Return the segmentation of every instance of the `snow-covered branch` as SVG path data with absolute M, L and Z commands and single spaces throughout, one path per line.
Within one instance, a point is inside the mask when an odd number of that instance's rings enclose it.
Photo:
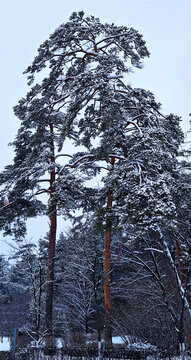
M 82 161 L 86 159 L 91 159 L 89 158 L 94 159 L 95 157 L 95 155 L 91 154 L 87 154 L 89 155 L 84 155 L 78 159 L 72 164 L 67 164 L 63 167 L 67 167 L 74 168 Z
M 191 311 L 190 306 L 187 299 L 185 290 L 182 285 L 181 280 L 176 267 L 173 260 L 172 256 L 168 247 L 168 246 L 167 242 L 163 239 L 163 243 L 166 254 L 175 273 L 178 286 L 180 294 L 181 297 L 184 302 L 185 306 L 188 311 L 190 318 L 191 316 Z
M 112 157 L 114 157 L 116 159 L 122 160 L 126 160 L 124 159 L 126 158 L 117 154 L 109 154 L 110 159 Z
M 137 119 L 142 116 L 144 116 L 144 114 L 142 114 L 136 117 L 132 120 L 128 120 L 126 127 L 131 124 L 136 127 L 140 134 L 141 136 L 143 134 L 140 128 L 136 122 L 134 121 Z
M 103 42 L 108 40 L 117 38 L 123 36 L 127 36 L 128 35 L 128 31 L 127 33 L 124 33 L 112 35 L 106 37 L 96 43 L 96 45 L 97 45 Z

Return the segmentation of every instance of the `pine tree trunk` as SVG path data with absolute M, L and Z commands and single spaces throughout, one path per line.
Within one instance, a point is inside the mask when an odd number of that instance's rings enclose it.
M 53 348 L 52 326 L 53 318 L 53 308 L 54 286 L 54 267 L 55 249 L 56 241 L 57 221 L 57 217 L 56 204 L 51 204 L 50 224 L 49 243 L 48 266 L 47 282 L 46 295 L 46 326 L 47 344 L 46 342 L 47 347 Z M 50 197 L 54 202 L 55 190 L 55 182 L 56 176 L 54 166 L 55 160 L 54 142 L 52 138 L 51 145 L 51 151 L 52 155 L 51 158 L 51 162 L 53 169 L 50 174 Z M 52 122 L 50 125 L 50 132 L 53 137 L 54 130 Z
M 105 314 L 105 331 L 104 335 L 105 343 L 107 347 L 112 345 L 111 321 L 111 312 L 112 308 L 111 301 L 111 220 L 109 216 L 111 212 L 113 193 L 112 189 L 108 195 L 107 207 L 108 217 L 106 224 L 105 244 L 104 259 L 104 269 L 105 275 L 104 292 Z M 114 167 L 115 159 L 114 157 L 111 157 L 111 166 L 112 164 L 111 171 L 112 171 Z

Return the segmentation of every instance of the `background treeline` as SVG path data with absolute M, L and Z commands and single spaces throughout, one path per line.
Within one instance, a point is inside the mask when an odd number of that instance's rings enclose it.
M 190 330 L 190 305 L 191 293 L 190 270 L 190 242 L 186 240 L 190 230 L 184 227 L 181 236 L 169 235 L 165 229 L 164 242 L 151 233 L 133 241 L 127 241 L 128 233 L 124 232 L 122 236 L 114 232 L 112 241 L 111 278 L 112 310 L 111 314 L 112 330 L 113 335 L 118 335 L 130 342 L 140 341 L 149 342 L 160 348 L 177 349 L 179 343 L 188 342 L 187 337 Z M 95 343 L 103 332 L 104 324 L 104 295 L 103 291 L 104 275 L 103 263 L 104 235 L 97 227 L 92 219 L 87 219 L 85 223 L 80 222 L 66 235 L 61 234 L 58 240 L 55 262 L 54 304 L 54 334 L 65 339 L 63 344 L 81 345 L 86 344 L 86 340 L 91 338 Z M 24 332 L 28 333 L 31 339 L 41 342 L 44 336 L 45 320 L 45 298 L 48 250 L 48 239 L 40 240 L 38 246 L 31 243 L 27 243 L 20 245 L 14 256 L 14 262 L 12 266 L 1 257 L 1 275 L 0 291 L 1 315 L 1 330 L 5 333 L 12 333 L 14 328 L 22 328 Z

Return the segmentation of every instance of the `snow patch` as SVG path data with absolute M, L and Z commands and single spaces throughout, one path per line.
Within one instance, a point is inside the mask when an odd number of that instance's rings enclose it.
M 124 344 L 125 343 L 123 339 L 119 336 L 116 336 L 112 337 L 112 343 L 115 344 Z
M 8 337 L 4 337 L 0 338 L 0 351 L 10 351 L 10 338 Z

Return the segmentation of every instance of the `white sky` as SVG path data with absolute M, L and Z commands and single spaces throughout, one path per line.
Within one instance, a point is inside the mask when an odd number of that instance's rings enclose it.
M 165 114 L 172 112 L 182 117 L 182 125 L 185 132 L 189 130 L 189 114 L 191 110 L 190 102 L 191 98 L 191 1 L 178 0 L 96 0 L 77 1 L 71 0 L 49 1 L 45 0 L 39 1 L 35 0 L 31 1 L 4 1 L 0 0 L 0 43 L 1 47 L 0 66 L 0 97 L 1 101 L 0 112 L 0 170 L 12 161 L 13 151 L 7 144 L 14 139 L 19 125 L 19 120 L 14 117 L 12 107 L 17 104 L 18 100 L 26 95 L 28 88 L 26 84 L 26 78 L 22 73 L 35 57 L 38 47 L 61 23 L 66 22 L 73 11 L 84 10 L 85 14 L 99 17 L 102 23 L 108 22 L 135 28 L 141 33 L 146 41 L 148 49 L 151 54 L 149 59 L 144 61 L 144 68 L 131 75 L 128 80 L 133 87 L 140 87 L 150 90 L 155 94 L 156 100 L 162 103 L 162 109 Z M 28 236 L 36 239 L 45 234 L 48 229 L 46 220 L 39 226 L 33 221 L 29 227 Z M 0 246 L 0 253 L 6 253 L 8 247 L 1 241 Z

